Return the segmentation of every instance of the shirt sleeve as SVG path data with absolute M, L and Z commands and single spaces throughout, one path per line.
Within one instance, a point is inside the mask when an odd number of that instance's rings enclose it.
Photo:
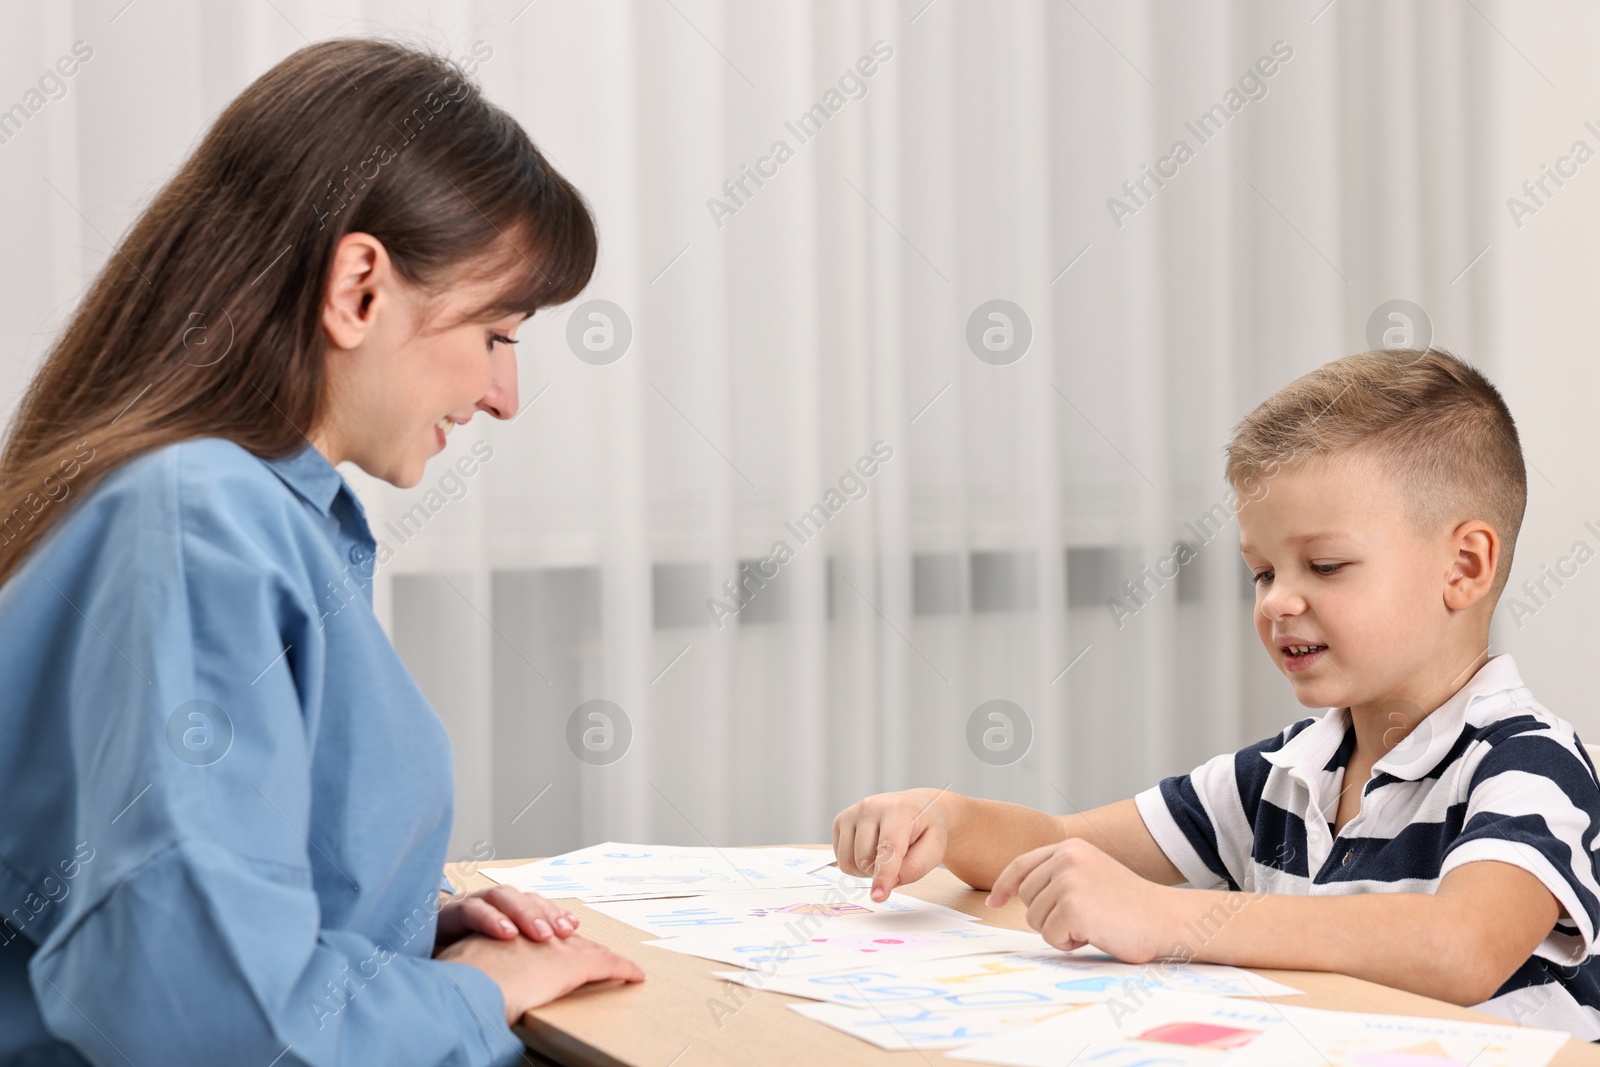
M 1265 753 L 1275 751 L 1316 719 L 1305 719 L 1272 737 L 1234 753 L 1223 753 L 1198 766 L 1188 774 L 1169 777 L 1135 796 L 1135 804 L 1155 842 L 1194 888 L 1239 890 L 1250 886 L 1257 813 L 1271 764 L 1263 758 Z
M 29 963 L 29 979 L 46 1027 L 96 1065 L 249 1063 L 266 1066 L 398 1063 L 472 1066 L 515 1062 L 522 1048 L 506 1025 L 499 986 L 476 968 L 430 959 L 438 895 L 431 885 L 418 886 L 417 911 L 388 922 L 377 916 L 356 924 L 374 935 L 323 926 L 323 903 L 356 887 L 333 859 L 335 834 L 359 833 L 359 812 L 312 813 L 311 758 L 316 733 L 337 723 L 312 721 L 304 697 L 321 673 L 318 613 L 295 583 L 294 540 L 305 532 L 263 517 L 259 482 L 222 487 L 207 500 L 182 502 L 176 461 L 163 469 L 163 492 L 133 495 L 108 526 L 103 548 L 54 580 L 84 622 L 59 649 L 63 710 L 71 719 L 73 766 L 54 768 L 81 837 L 95 851 Z M 159 511 L 164 498 L 177 520 Z
M 1488 859 L 1516 866 L 1537 877 L 1561 905 L 1562 915 L 1535 955 L 1565 965 L 1581 962 L 1594 951 L 1595 930 L 1600 918 L 1600 879 L 1593 850 L 1600 827 L 1600 790 L 1569 729 L 1561 729 L 1533 719 L 1522 719 L 1519 732 L 1489 738 L 1486 750 L 1471 773 L 1461 831 L 1447 849 L 1439 873 L 1441 879 L 1457 867 Z

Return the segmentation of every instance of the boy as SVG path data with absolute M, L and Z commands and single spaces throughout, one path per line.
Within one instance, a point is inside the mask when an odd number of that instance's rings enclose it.
M 1490 617 L 1508 575 L 1526 498 L 1526 477 L 1515 425 L 1499 392 L 1479 372 L 1444 352 L 1374 351 L 1336 360 L 1291 383 L 1242 420 L 1229 443 L 1226 476 L 1240 496 L 1241 552 L 1256 585 L 1255 630 L 1303 705 L 1328 709 L 1238 753 L 1228 753 L 1119 803 L 1064 817 L 930 789 L 870 796 L 836 816 L 833 842 L 843 871 L 872 878 L 874 900 L 942 863 L 998 906 L 1020 895 L 1029 924 L 1059 949 L 1092 944 L 1128 963 L 1165 957 L 1257 967 L 1337 971 L 1595 1041 L 1600 1035 L 1600 966 L 1592 955 L 1600 909 L 1600 877 L 1592 850 L 1600 823 L 1600 786 L 1573 728 L 1534 702 L 1509 655 L 1487 653 Z

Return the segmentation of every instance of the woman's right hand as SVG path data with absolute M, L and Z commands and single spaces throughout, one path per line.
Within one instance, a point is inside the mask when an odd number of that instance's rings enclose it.
M 515 1025 L 526 1011 L 550 1002 L 590 982 L 619 979 L 629 983 L 644 981 L 645 975 L 639 965 L 595 941 L 578 935 L 535 941 L 523 936 L 506 941 L 473 933 L 439 950 L 435 958 L 471 965 L 483 971 L 500 986 L 504 998 L 508 1025 Z
M 833 845 L 840 869 L 847 874 L 872 878 L 871 898 L 881 903 L 895 887 L 918 880 L 939 865 L 944 858 L 949 841 L 950 821 L 949 805 L 958 796 L 945 790 L 921 788 L 898 792 L 873 795 L 842 811 L 833 822 Z

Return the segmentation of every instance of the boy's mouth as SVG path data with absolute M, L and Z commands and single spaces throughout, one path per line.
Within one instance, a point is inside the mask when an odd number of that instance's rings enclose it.
M 1328 646 L 1315 644 L 1297 644 L 1282 647 L 1286 669 L 1292 672 L 1302 671 L 1308 669 L 1321 659 Z

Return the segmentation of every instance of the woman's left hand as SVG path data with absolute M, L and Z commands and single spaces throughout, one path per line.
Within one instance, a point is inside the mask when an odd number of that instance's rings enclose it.
M 502 885 L 465 894 L 442 895 L 434 953 L 470 934 L 481 934 L 503 940 L 523 936 L 535 941 L 571 937 L 580 922 L 570 911 L 537 894 Z

